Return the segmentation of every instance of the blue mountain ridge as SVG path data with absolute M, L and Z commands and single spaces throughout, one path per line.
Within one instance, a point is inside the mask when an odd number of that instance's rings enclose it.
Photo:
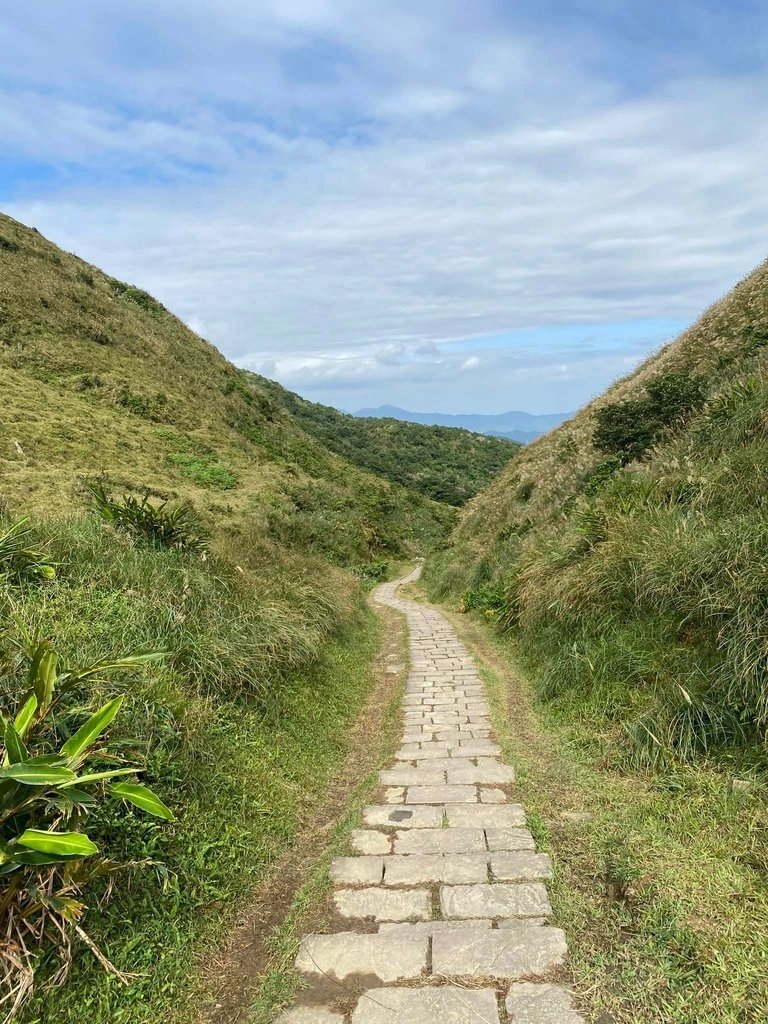
M 572 414 L 568 413 L 535 414 L 515 410 L 498 414 L 451 414 L 431 412 L 427 413 L 418 413 L 387 404 L 381 406 L 363 408 L 351 413 L 356 417 L 391 418 L 421 424 L 454 427 L 506 438 L 527 443 L 556 427 Z

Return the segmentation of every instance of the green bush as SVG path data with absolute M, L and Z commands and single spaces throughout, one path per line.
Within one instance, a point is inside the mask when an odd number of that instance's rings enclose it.
M 141 498 L 126 493 L 121 499 L 112 498 L 101 483 L 89 486 L 93 509 L 99 517 L 108 523 L 125 531 L 135 538 L 140 539 L 156 546 L 191 552 L 199 552 L 205 550 L 204 533 L 189 505 L 183 503 L 169 509 L 167 500 L 155 504 L 146 492 Z
M 594 412 L 596 426 L 593 435 L 593 445 L 600 450 L 619 457 L 622 464 L 638 459 L 656 442 L 665 430 L 676 422 L 684 419 L 704 403 L 704 386 L 700 379 L 681 373 L 660 374 L 646 385 L 647 398 L 633 399 L 601 407 Z
M 623 464 L 641 457 L 654 442 L 657 432 L 657 423 L 650 404 L 647 400 L 629 400 L 598 408 L 595 413 L 596 426 L 593 435 L 593 443 L 595 447 L 604 452 L 617 455 Z
M 117 279 L 110 279 L 109 283 L 113 293 L 124 299 L 137 305 L 151 314 L 157 316 L 166 312 L 165 307 L 148 293 L 143 290 L 127 284 Z
M 389 570 L 389 562 L 385 560 L 380 560 L 368 563 L 351 567 L 353 572 L 360 578 L 366 581 L 375 582 L 382 582 L 388 578 Z

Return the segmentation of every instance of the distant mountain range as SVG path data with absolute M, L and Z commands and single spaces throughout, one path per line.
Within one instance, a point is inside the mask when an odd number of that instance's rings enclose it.
M 460 415 L 437 413 L 419 413 L 388 405 L 358 409 L 353 415 L 359 417 L 391 418 L 421 424 L 462 428 L 479 433 L 508 438 L 523 443 L 527 443 L 546 433 L 557 426 L 569 417 L 572 413 L 533 414 L 522 411 L 511 411 L 499 414 L 476 414 Z

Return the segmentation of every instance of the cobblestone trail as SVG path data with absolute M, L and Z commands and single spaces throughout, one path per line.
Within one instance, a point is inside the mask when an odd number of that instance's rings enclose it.
M 373 598 L 406 614 L 412 662 L 404 702 L 404 736 L 394 764 L 380 774 L 379 802 L 364 809 L 363 827 L 352 834 L 355 856 L 335 858 L 330 868 L 337 925 L 330 933 L 304 936 L 295 965 L 309 983 L 300 1004 L 278 1016 L 281 1024 L 584 1024 L 567 989 L 557 982 L 565 976 L 566 935 L 547 921 L 551 911 L 545 884 L 552 870 L 548 856 L 537 853 L 522 807 L 514 801 L 514 769 L 499 760 L 482 683 L 469 653 L 441 613 L 397 596 L 400 585 L 418 578 L 418 569 L 402 580 L 378 586 Z

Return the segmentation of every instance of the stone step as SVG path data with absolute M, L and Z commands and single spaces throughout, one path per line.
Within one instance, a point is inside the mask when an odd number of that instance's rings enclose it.
M 493 930 L 470 927 L 459 929 L 435 931 L 432 941 L 432 973 L 448 978 L 464 978 L 468 977 L 517 979 L 541 976 L 564 964 L 567 950 L 564 932 L 556 927 L 543 927 Z
M 369 990 L 360 997 L 351 1018 L 351 1024 L 499 1024 L 499 1013 L 494 990 L 486 988 L 472 990 L 448 986 L 418 988 L 389 988 Z
M 439 828 L 437 829 L 411 829 L 399 831 L 394 835 L 393 852 L 399 855 L 409 854 L 470 853 L 486 851 L 485 832 L 481 829 L 461 829 Z
M 416 885 L 424 883 L 437 883 L 456 884 L 482 882 L 488 880 L 488 857 L 486 853 L 469 853 L 465 854 L 447 854 L 392 856 L 384 858 L 384 886 Z
M 381 887 L 369 887 L 357 889 L 338 889 L 334 892 L 333 899 L 334 908 L 339 915 L 347 919 L 354 918 L 379 922 L 388 921 L 427 920 L 432 916 L 431 893 L 426 889 L 410 889 L 406 890 L 388 889 Z
M 563 1024 L 584 1024 L 569 992 L 551 979 L 563 976 L 567 945 L 562 931 L 548 923 L 551 907 L 543 881 L 552 876 L 550 857 L 537 851 L 521 805 L 509 802 L 508 789 L 515 781 L 514 769 L 500 760 L 501 750 L 493 738 L 485 691 L 474 661 L 441 614 L 398 597 L 398 582 L 379 586 L 375 598 L 407 615 L 411 664 L 403 706 L 402 744 L 392 765 L 380 772 L 381 803 L 366 807 L 350 841 L 356 856 L 335 857 L 329 869 L 335 914 L 351 923 L 337 934 L 305 936 L 295 963 L 302 975 L 327 977 L 348 986 L 339 998 L 329 987 L 311 986 L 305 998 L 327 997 L 328 1006 L 298 1006 L 278 1018 L 279 1024 Z M 359 993 L 367 978 L 371 987 L 359 994 L 352 1009 L 346 999 Z
M 584 1024 L 584 1017 L 575 1010 L 572 994 L 560 986 L 553 984 L 540 984 L 529 982 L 517 982 L 511 985 L 505 1004 L 507 1012 L 514 1024 Z
M 336 857 L 329 868 L 330 881 L 344 885 L 383 885 L 387 887 L 409 886 L 428 883 L 462 884 L 489 881 L 489 876 L 498 881 L 528 881 L 548 879 L 551 875 L 551 862 L 547 855 L 525 852 L 490 853 L 483 851 L 455 853 L 439 853 L 375 856 Z M 452 830 L 442 830 L 450 836 Z
M 328 975 L 341 981 L 351 975 L 373 976 L 386 984 L 417 978 L 427 971 L 429 936 L 425 933 L 363 933 L 348 931 L 330 935 L 310 934 L 302 938 L 296 961 L 296 969 L 304 975 Z
M 548 917 L 552 912 L 546 888 L 543 884 L 535 882 L 517 884 L 505 883 L 446 886 L 440 888 L 440 900 L 442 915 L 445 919 L 516 918 Z

